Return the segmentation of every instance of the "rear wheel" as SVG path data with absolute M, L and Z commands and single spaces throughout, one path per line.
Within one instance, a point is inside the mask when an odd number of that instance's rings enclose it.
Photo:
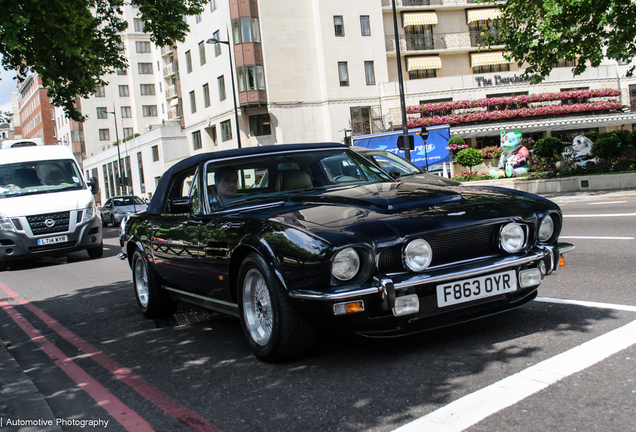
M 147 260 L 140 250 L 136 249 L 133 255 L 132 262 L 132 270 L 133 284 L 138 305 L 143 315 L 148 318 L 165 318 L 171 316 L 175 311 L 178 305 L 177 301 L 171 299 L 165 291 L 161 289 L 158 282 L 158 278 L 154 271 L 150 268 Z
M 316 333 L 316 327 L 293 307 L 287 293 L 273 275 L 264 259 L 258 254 L 252 253 L 245 258 L 239 271 L 239 283 L 238 292 L 242 327 L 253 351 L 259 359 L 270 362 L 278 362 L 301 356 L 307 353 L 313 345 Z
M 104 217 L 103 216 L 101 217 L 102 221 L 102 226 L 105 227 L 109 224 L 108 223 Z
M 87 249 L 88 256 L 92 259 L 99 258 L 103 256 L 103 242 L 100 242 L 100 245 L 97 247 Z
M 115 227 L 116 226 L 115 221 L 113 216 L 111 214 L 110 218 L 110 222 L 113 227 Z

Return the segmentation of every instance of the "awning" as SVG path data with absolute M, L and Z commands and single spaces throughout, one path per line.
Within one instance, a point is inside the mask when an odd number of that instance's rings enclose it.
M 407 71 L 420 70 L 442 69 L 442 64 L 440 56 L 422 56 L 420 57 L 407 57 Z
M 170 101 L 170 106 L 172 107 L 177 106 L 179 102 L 178 98 L 175 98 Z
M 502 51 L 496 51 L 494 52 L 475 53 L 470 55 L 471 63 L 471 67 L 477 67 L 490 65 L 507 64 L 512 63 L 505 59 Z
M 417 12 L 413 13 L 404 13 L 402 17 L 403 23 L 403 27 L 421 25 L 434 25 L 438 24 L 438 18 L 435 12 Z
M 473 9 L 467 10 L 467 24 L 470 24 L 471 22 L 485 20 L 493 20 L 500 17 L 501 13 L 500 9 L 496 8 L 490 8 L 486 9 Z

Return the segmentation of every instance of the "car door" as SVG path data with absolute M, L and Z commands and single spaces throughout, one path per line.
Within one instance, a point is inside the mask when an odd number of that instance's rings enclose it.
M 200 289 L 201 281 L 201 276 L 198 262 L 200 251 L 198 244 L 199 227 L 201 223 L 200 217 L 192 212 L 177 208 L 171 209 L 169 205 L 160 215 L 153 219 L 149 227 L 151 238 L 151 247 L 157 273 L 165 280 L 170 287 L 189 292 L 195 292 Z M 189 196 L 195 177 L 195 173 L 185 173 L 177 182 L 169 196 L 176 198 Z
M 101 212 L 102 216 L 102 220 L 108 223 L 110 220 L 112 212 L 112 199 L 108 199 L 102 207 Z

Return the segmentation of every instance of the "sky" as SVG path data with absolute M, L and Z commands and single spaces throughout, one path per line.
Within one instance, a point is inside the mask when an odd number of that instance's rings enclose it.
M 14 71 L 6 71 L 0 65 L 0 111 L 4 112 L 11 111 L 11 92 L 17 92 L 17 81 L 12 78 L 16 75 Z

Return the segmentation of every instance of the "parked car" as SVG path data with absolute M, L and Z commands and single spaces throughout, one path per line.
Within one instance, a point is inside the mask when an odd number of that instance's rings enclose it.
M 107 226 L 109 223 L 113 226 L 118 226 L 125 216 L 146 210 L 148 206 L 142 199 L 136 196 L 117 196 L 107 199 L 101 209 L 102 222 L 103 226 Z
M 381 167 L 390 174 L 397 178 L 396 173 L 402 181 L 409 183 L 428 184 L 443 186 L 457 186 L 462 183 L 444 177 L 440 175 L 435 175 L 394 153 L 385 150 L 373 149 L 362 147 L 353 147 L 353 149 Z
M 533 300 L 544 277 L 558 268 L 560 255 L 574 246 L 558 242 L 563 217 L 559 207 L 547 199 L 520 191 L 491 187 L 446 187 L 396 182 L 375 164 L 341 144 L 322 143 L 255 147 L 200 154 L 182 160 L 164 173 L 146 213 L 130 215 L 120 227 L 121 257 L 129 262 L 138 307 L 148 319 L 173 315 L 179 301 L 238 317 L 255 356 L 266 361 L 280 361 L 305 354 L 311 347 L 318 326 L 330 326 L 368 336 L 387 337 L 422 331 L 478 318 L 519 307 Z

